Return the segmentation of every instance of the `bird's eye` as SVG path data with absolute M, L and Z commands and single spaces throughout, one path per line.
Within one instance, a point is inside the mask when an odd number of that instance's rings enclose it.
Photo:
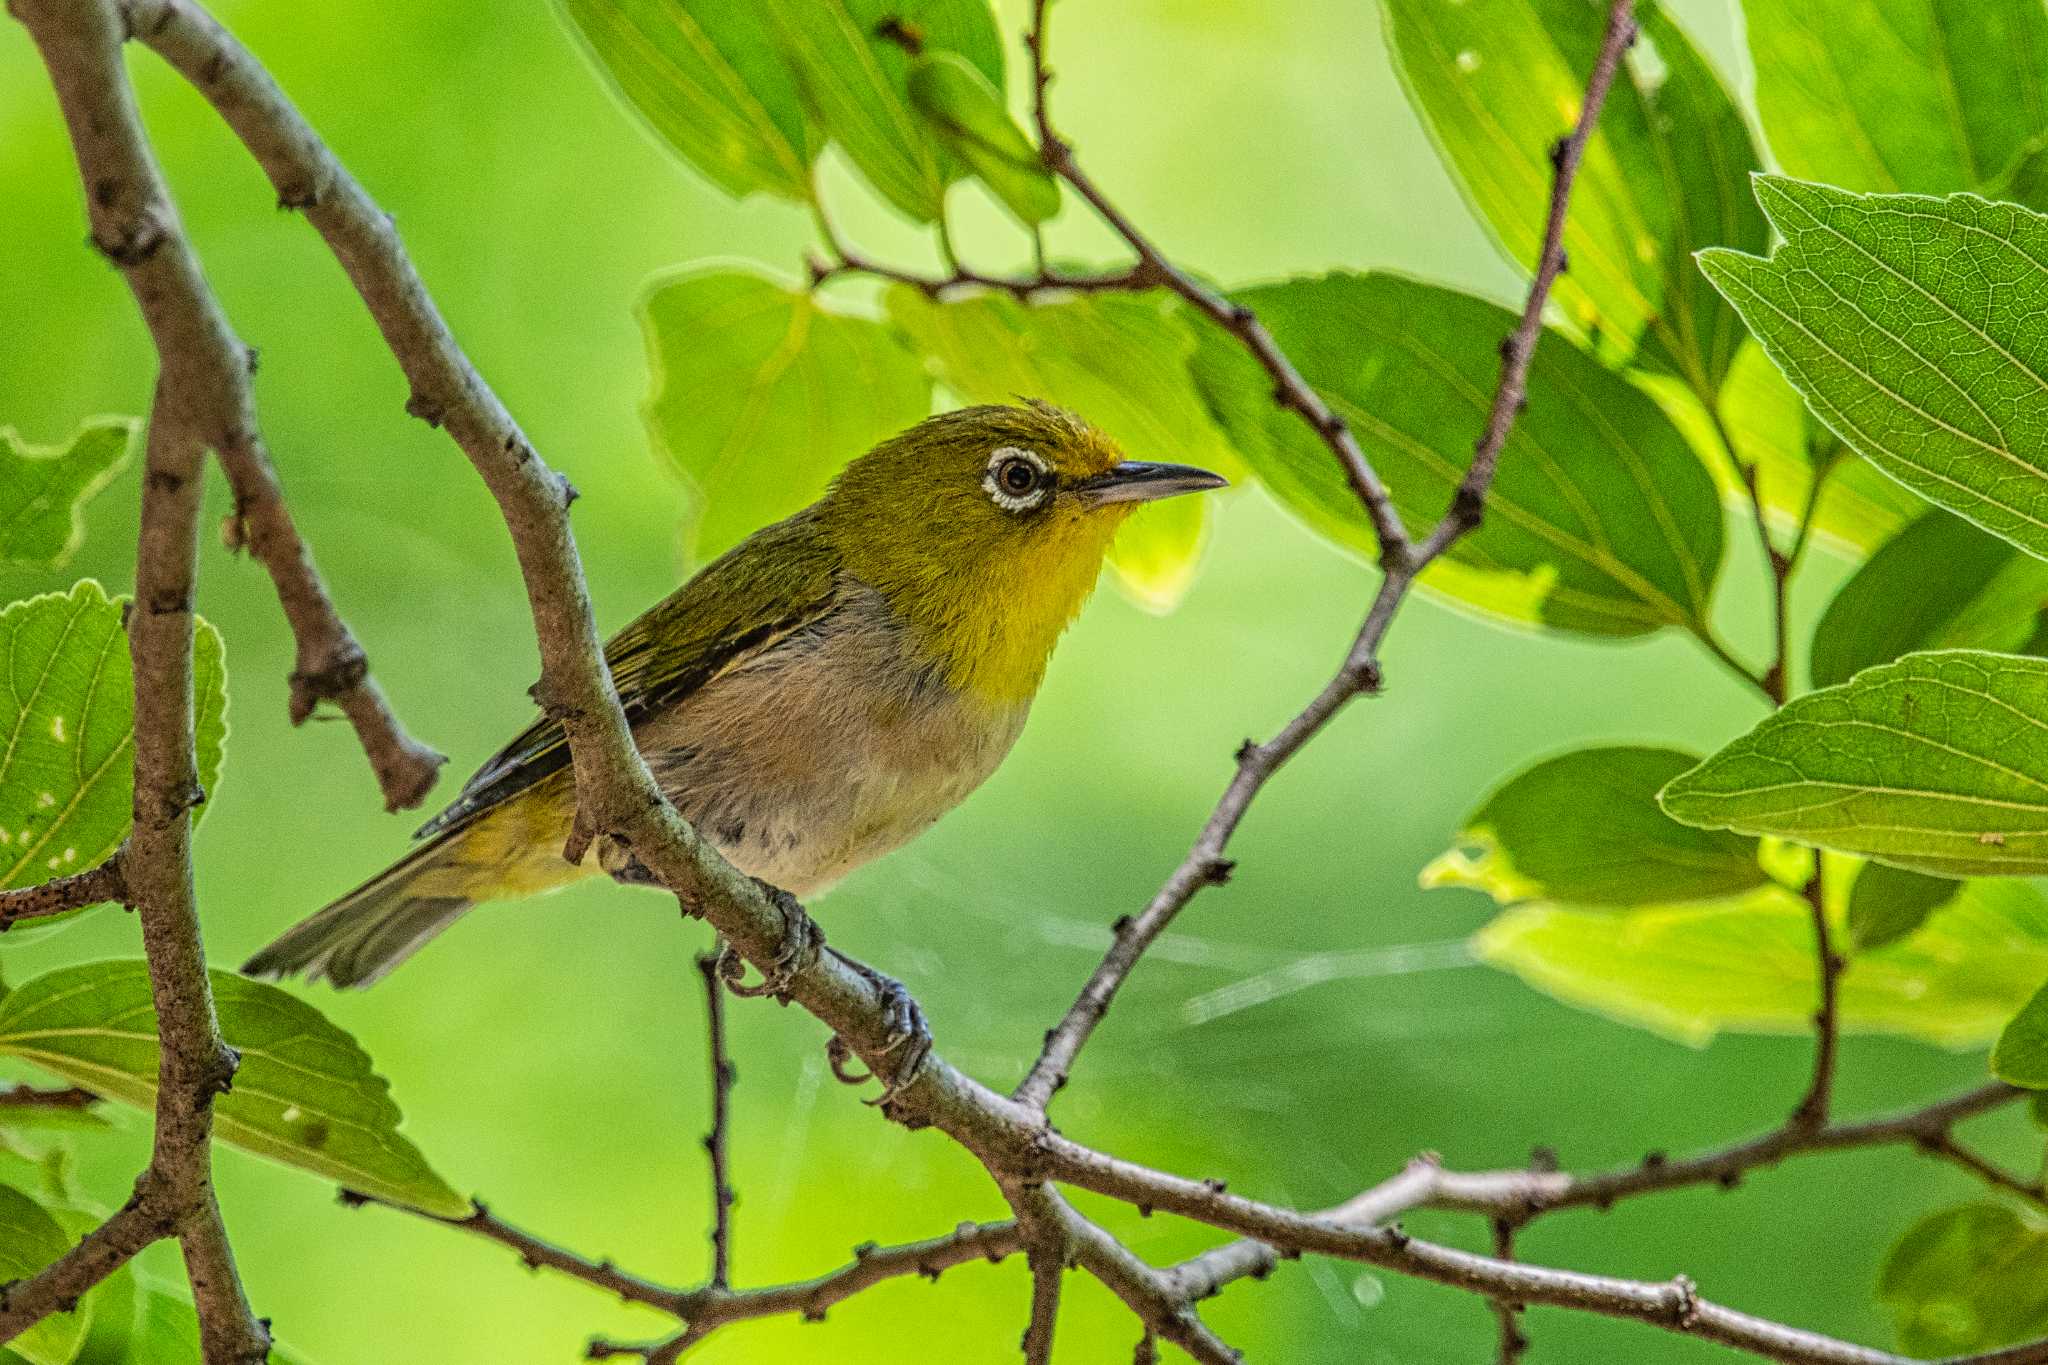
M 1018 447 L 1001 447 L 992 452 L 984 475 L 983 486 L 993 501 L 1007 512 L 1023 512 L 1043 504 L 1051 490 L 1052 473 L 1045 461 L 1034 452 Z

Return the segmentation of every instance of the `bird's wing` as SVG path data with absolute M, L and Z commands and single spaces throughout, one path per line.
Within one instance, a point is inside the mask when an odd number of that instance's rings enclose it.
M 619 631 L 606 645 L 606 658 L 628 722 L 634 726 L 687 698 L 712 678 L 822 616 L 831 606 L 839 568 L 838 554 L 820 537 L 814 518 L 801 514 L 760 532 L 702 570 L 671 595 Z M 416 831 L 416 838 L 430 837 L 458 827 L 568 765 L 569 751 L 560 723 L 545 717 L 534 722 L 474 774 L 453 803 Z

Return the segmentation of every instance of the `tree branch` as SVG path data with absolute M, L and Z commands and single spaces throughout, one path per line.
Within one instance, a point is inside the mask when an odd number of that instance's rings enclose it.
M 1542 313 L 1564 259 L 1562 240 L 1573 181 L 1624 52 L 1635 37 L 1632 0 L 1612 0 L 1602 43 L 1575 126 L 1557 145 L 1545 237 L 1519 324 L 1501 346 L 1502 374 L 1472 460 L 1442 520 L 1419 546 L 1410 547 L 1376 478 L 1359 455 L 1352 483 L 1380 532 L 1384 576 L 1363 624 L 1336 676 L 1272 740 L 1239 748 L 1235 775 L 1187 855 L 1139 915 L 1118 920 L 1111 948 L 1059 1023 L 1015 1093 L 1017 1100 L 1041 1111 L 1064 1084 L 1076 1057 L 1142 955 L 1201 888 L 1226 880 L 1233 866 L 1224 853 L 1245 812 L 1269 779 L 1354 697 L 1379 689 L 1379 646 L 1419 573 L 1478 525 L 1501 451 L 1525 400 L 1527 373 L 1542 333 Z M 1045 63 L 1046 0 L 1036 0 L 1030 46 L 1034 64 L 1038 122 L 1048 165 L 1077 189 L 1144 260 L 1155 263 L 1169 287 L 1238 336 L 1276 379 L 1276 401 L 1299 412 L 1329 440 L 1348 472 L 1355 447 L 1348 431 L 1295 372 L 1251 314 L 1214 295 L 1175 270 L 1079 170 L 1070 147 L 1053 133 L 1044 96 L 1052 77 Z
M 0 892 L 0 934 L 22 920 L 51 916 L 107 901 L 127 902 L 128 894 L 122 868 L 123 847 L 93 868 L 33 886 Z
M 1793 1127 L 1816 1128 L 1826 1123 L 1830 1107 L 1836 1063 L 1838 1032 L 1838 980 L 1847 963 L 1834 946 L 1826 909 L 1822 855 L 1814 851 L 1814 869 L 1803 887 L 1814 933 L 1818 983 L 1818 1005 L 1813 1019 L 1816 1042 L 1812 1079 L 1788 1122 Z
M 724 1013 L 724 986 L 719 974 L 719 952 L 701 953 L 694 959 L 706 991 L 707 1035 L 711 1081 L 712 1123 L 704 1142 L 710 1168 L 714 1222 L 710 1234 L 711 1256 L 709 1284 L 722 1289 L 730 1284 L 731 1246 L 730 1212 L 736 1196 L 730 1180 L 728 1157 L 730 1091 L 737 1076 L 728 1054 Z

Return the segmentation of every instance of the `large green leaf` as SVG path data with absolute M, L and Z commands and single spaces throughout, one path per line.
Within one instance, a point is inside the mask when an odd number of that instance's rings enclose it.
M 1801 0 L 1744 6 L 1760 114 L 1777 161 L 1790 173 L 1862 190 L 1942 192 L 1983 187 L 1999 177 L 2037 135 L 2048 130 L 2048 12 L 2038 0 Z
M 29 1196 L 8 1185 L 0 1184 L 0 1284 L 32 1275 L 65 1254 L 72 1242 L 54 1216 Z M 9 1342 L 9 1348 L 33 1365 L 70 1365 L 89 1330 L 90 1306 L 83 1302 L 77 1311 L 52 1314 Z
M 462 1216 L 469 1208 L 429 1166 L 413 1144 L 397 1132 L 401 1115 L 361 1047 L 311 1006 L 273 986 L 224 972 L 210 973 L 222 1035 L 242 1056 L 232 1089 L 215 1102 L 215 1132 L 229 1144 L 340 1182 L 343 1186 L 442 1216 Z M 0 1004 L 0 1050 L 113 1100 L 149 1109 L 155 1102 L 159 1051 L 146 964 L 125 960 L 88 963 L 48 972 L 17 987 Z
M 2048 986 L 2044 986 L 2019 1009 L 2002 1032 L 1990 1058 L 1993 1074 L 2012 1084 L 2048 1092 Z
M 1528 403 L 1503 452 L 1481 530 L 1461 541 L 1423 579 L 1433 590 L 1507 620 L 1607 636 L 1635 636 L 1672 624 L 1703 630 L 1722 554 L 1723 524 L 1715 484 L 1684 438 L 1651 398 L 1554 333 L 1539 347 L 1529 374 Z M 1507 311 L 1469 295 L 1388 275 L 1337 274 L 1240 291 L 1232 297 L 1255 310 L 1308 379 L 1352 426 L 1410 525 L 1425 526 L 1442 513 L 1470 461 L 1498 378 L 1498 345 L 1515 324 Z M 1363 555 L 1377 551 L 1369 524 L 1326 447 L 1294 414 L 1276 408 L 1265 373 L 1227 335 L 1205 326 L 1194 361 L 1198 383 L 1236 445 L 1277 498 L 1321 534 Z
M 63 443 L 46 447 L 27 444 L 10 428 L 0 428 L 0 559 L 55 568 L 69 557 L 83 535 L 82 505 L 111 480 L 125 461 L 136 424 L 129 418 L 104 418 L 84 424 Z
M 1918 654 L 1863 672 L 1849 683 L 1800 697 L 1666 787 L 1660 798 L 1666 812 L 1688 824 L 1780 836 L 1940 875 L 2032 875 L 2048 872 L 2048 661 L 1959 649 Z
M 1645 361 L 1685 377 L 1696 392 L 1711 394 L 1725 374 L 1741 336 L 1741 326 L 1692 269 L 1691 252 L 1712 244 L 1762 249 L 1767 233 L 1743 186 L 1743 174 L 1760 164 L 1741 113 L 1684 34 L 1653 7 L 1641 15 L 1648 51 L 1633 53 L 1586 148 L 1564 240 L 1572 268 L 1555 290 L 1567 315 L 1583 330 L 1619 339 L 1625 353 L 1642 333 Z M 1532 267 L 1544 232 L 1552 170 L 1550 148 L 1575 120 L 1600 42 L 1607 6 L 1592 0 L 1383 0 L 1390 43 L 1409 94 L 1474 209 L 1517 263 Z
M 2033 304 L 2048 291 L 2048 218 L 1964 194 L 1940 200 L 1916 196 L 1864 196 L 1778 177 L 1758 177 L 1757 197 L 1786 241 L 1769 259 L 1720 250 L 1701 253 L 1701 266 L 1742 314 L 1774 360 L 1830 428 L 1884 471 L 1929 499 L 2046 558 L 2048 549 L 2048 447 L 2039 438 L 2048 422 L 2048 315 Z
M 994 293 L 938 304 L 910 287 L 896 286 L 886 296 L 887 309 L 946 389 L 970 402 L 1010 402 L 1020 395 L 1047 399 L 1084 415 L 1136 458 L 1187 462 L 1233 476 L 1240 468 L 1235 455 L 1209 416 L 1187 370 L 1195 340 L 1171 300 L 1158 296 L 1086 296 L 1050 304 L 1027 305 Z M 1141 508 L 1118 535 L 1110 563 L 1132 599 L 1152 610 L 1169 610 L 1191 585 L 1205 541 L 1212 498 L 1176 498 Z
M 655 386 L 644 412 L 653 441 L 698 493 L 689 546 L 700 559 L 720 553 L 759 527 L 789 515 L 817 498 L 845 462 L 930 413 L 930 383 L 916 357 L 880 322 L 830 311 L 809 292 L 793 290 L 744 268 L 694 267 L 656 281 L 639 305 Z
M 810 169 L 820 141 L 807 125 L 796 76 L 777 46 L 766 15 L 757 5 L 718 0 L 560 0 L 562 12 L 583 40 L 589 55 L 656 134 L 710 180 L 737 197 L 759 190 L 803 201 L 811 196 Z
M 1640 909 L 1620 914 L 1537 903 L 1507 910 L 1473 937 L 1474 954 L 1561 1000 L 1697 1046 L 1721 1031 L 1778 1034 L 1810 1033 L 1819 991 L 1811 911 L 1800 895 L 1771 886 L 1734 902 Z M 2048 902 L 2023 881 L 1970 882 L 1960 895 L 1932 913 L 1920 930 L 1883 948 L 1852 956 L 1840 980 L 1840 1025 L 1850 1032 L 1895 1034 L 1955 1048 L 1979 1046 L 1994 1037 L 2048 975 Z
M 957 52 L 1000 93 L 1005 81 L 1001 39 L 988 0 L 763 0 L 760 5 L 796 75 L 814 120 L 883 197 L 917 221 L 928 222 L 941 217 L 945 188 L 962 170 L 912 104 L 908 87 L 913 47 L 924 53 Z
M 1423 886 L 1465 886 L 1483 890 L 1504 904 L 1540 899 L 1590 906 L 1633 906 L 1725 897 L 1765 883 L 1755 839 L 1680 825 L 1658 807 L 1655 794 L 1668 780 L 1697 763 L 1695 756 L 1669 749 L 1618 746 L 1581 749 L 1535 764 L 1496 789 L 1467 819 L 1457 846 L 1431 863 L 1422 873 Z
M 30 885 L 90 867 L 111 853 L 126 836 L 132 819 L 132 673 L 120 602 L 108 598 L 98 583 L 83 579 L 66 594 L 49 594 L 14 604 L 0 613 L 0 775 L 0 889 Z M 200 782 L 210 792 L 218 781 L 225 735 L 225 683 L 220 636 L 202 620 L 196 626 L 195 688 Z
M 1813 685 L 1825 688 L 1845 681 L 1863 669 L 1920 650 L 1960 647 L 2013 651 L 2030 639 L 2048 599 L 2048 564 L 1940 509 L 1933 509 L 1882 547 L 1839 591 L 1814 631 L 1810 668 Z
M 1061 202 L 1059 183 L 1046 167 L 1038 149 L 1011 118 L 998 89 L 956 52 L 921 55 L 913 63 L 907 88 L 912 102 L 945 147 L 955 155 L 1023 222 L 1036 225 L 1058 214 Z
M 1901 1348 L 1917 1356 L 1932 1357 L 1989 1351 L 2039 1336 L 2048 1329 L 2048 1230 L 2033 1216 L 2004 1205 L 1983 1202 L 1940 1211 L 1916 1222 L 1889 1251 L 1880 1274 L 1876 1296 L 1892 1311 Z

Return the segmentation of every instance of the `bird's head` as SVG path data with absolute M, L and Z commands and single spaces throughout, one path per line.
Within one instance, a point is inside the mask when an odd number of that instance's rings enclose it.
M 1225 479 L 1195 467 L 1129 460 L 1111 438 L 1078 416 L 1043 401 L 973 407 L 931 417 L 848 464 L 821 506 L 820 513 L 852 573 L 881 592 L 957 685 L 999 701 L 1026 698 L 1037 689 L 1051 647 L 1088 597 L 1115 532 L 1143 502 L 1223 486 Z

